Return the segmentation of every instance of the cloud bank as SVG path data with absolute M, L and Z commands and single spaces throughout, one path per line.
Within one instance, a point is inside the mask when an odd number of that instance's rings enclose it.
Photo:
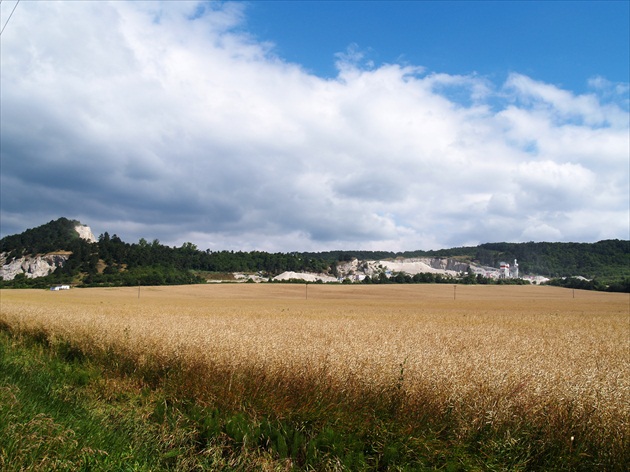
M 272 44 L 259 41 L 246 32 L 246 11 L 241 3 L 138 2 L 23 2 L 1 39 L 1 235 L 5 236 L 62 216 L 78 219 L 98 232 L 116 233 L 127 241 L 156 238 L 173 246 L 190 240 L 201 248 L 281 251 L 343 249 L 431 249 L 496 241 L 593 241 L 610 238 L 629 239 L 629 142 L 628 84 L 613 84 L 601 77 L 589 78 L 589 94 L 579 95 L 513 71 L 501 84 L 476 75 L 454 76 L 409 65 L 364 63 L 360 51 L 352 45 L 334 57 L 339 74 L 333 79 L 320 78 L 276 56 Z

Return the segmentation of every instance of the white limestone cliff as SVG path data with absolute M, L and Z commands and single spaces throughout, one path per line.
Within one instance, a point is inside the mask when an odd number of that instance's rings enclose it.
M 65 254 L 59 253 L 53 253 L 44 255 L 30 256 L 25 256 L 14 259 L 7 263 L 6 258 L 6 252 L 0 255 L 0 278 L 4 280 L 13 280 L 19 274 L 24 274 L 28 278 L 34 278 L 46 276 L 55 271 L 58 267 L 62 267 L 70 256 L 70 253 Z
M 93 234 L 90 227 L 86 225 L 77 225 L 76 227 L 75 225 L 75 230 L 81 238 L 88 241 L 89 242 L 93 243 L 97 242 L 97 240 Z

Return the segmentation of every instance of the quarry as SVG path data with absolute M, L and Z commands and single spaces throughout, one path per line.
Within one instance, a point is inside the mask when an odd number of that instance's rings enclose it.
M 455 277 L 469 274 L 469 270 L 473 274 L 492 279 L 506 279 L 521 278 L 535 284 L 543 283 L 549 280 L 547 277 L 530 275 L 519 277 L 517 260 L 511 267 L 509 263 L 501 262 L 499 268 L 484 266 L 458 260 L 454 258 L 402 258 L 379 260 L 360 260 L 356 258 L 350 261 L 337 263 L 336 268 L 337 277 L 326 274 L 318 274 L 290 272 L 284 272 L 273 278 L 274 281 L 300 280 L 307 282 L 361 282 L 367 277 L 373 277 L 383 274 L 388 278 L 400 273 L 412 276 L 421 273 L 439 274 L 444 276 Z

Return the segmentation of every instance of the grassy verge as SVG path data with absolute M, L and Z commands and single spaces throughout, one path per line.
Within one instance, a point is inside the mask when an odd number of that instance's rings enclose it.
M 0 326 L 0 469 L 8 471 L 31 470 L 431 470 L 624 470 L 626 456 L 606 454 L 586 444 L 558 441 L 542 426 L 516 421 L 512 424 L 471 428 L 467 434 L 457 426 L 462 420 L 432 407 L 429 394 L 423 404 L 406 405 L 402 382 L 405 365 L 401 365 L 401 381 L 386 391 L 371 392 L 367 387 L 360 396 L 313 379 L 283 378 L 261 379 L 256 372 L 225 372 L 159 360 L 146 360 L 141 370 L 126 353 L 113 350 L 87 354 L 66 340 L 52 337 L 43 330 L 14 332 L 6 325 Z
M 301 414 L 291 418 L 262 418 L 244 411 L 229 411 L 178 397 L 168 379 L 144 378 L 108 371 L 65 343 L 51 344 L 43 333 L 13 336 L 4 330 L 0 332 L 0 469 L 5 471 L 36 470 L 280 470 L 303 468 L 324 470 L 388 468 L 417 470 L 424 467 L 417 461 L 410 460 L 414 454 L 404 454 L 403 447 L 412 448 L 412 441 L 401 445 L 383 427 L 353 432 L 346 427 Z

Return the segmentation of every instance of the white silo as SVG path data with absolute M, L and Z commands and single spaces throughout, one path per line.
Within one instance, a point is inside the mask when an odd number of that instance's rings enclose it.
M 509 264 L 505 262 L 501 262 L 500 265 L 499 274 L 499 278 L 509 278 L 510 276 L 510 266 Z

